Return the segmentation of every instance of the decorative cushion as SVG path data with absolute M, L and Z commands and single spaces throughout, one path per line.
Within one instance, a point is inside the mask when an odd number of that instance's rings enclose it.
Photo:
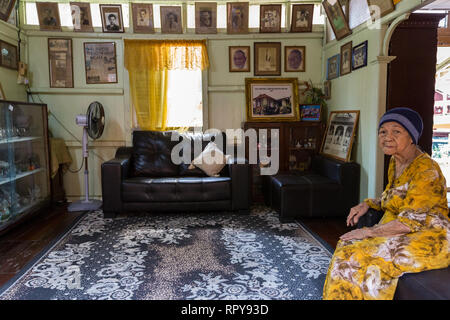
M 209 176 L 219 176 L 219 172 L 224 168 L 231 156 L 229 155 L 225 155 L 218 147 L 214 142 L 210 142 L 203 151 L 203 152 L 194 159 L 188 169 L 193 169 L 196 167 L 200 169 L 204 172 Z

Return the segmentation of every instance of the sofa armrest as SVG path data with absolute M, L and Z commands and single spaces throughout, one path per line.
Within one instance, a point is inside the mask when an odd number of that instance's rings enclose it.
M 384 213 L 383 211 L 378 211 L 374 209 L 370 208 L 364 215 L 360 217 L 357 223 L 357 228 L 370 227 L 371 227 L 378 223 L 381 219 Z
M 102 191 L 103 209 L 104 213 L 109 213 L 120 212 L 122 209 L 122 196 L 121 192 L 122 188 L 122 181 L 128 177 L 131 158 L 131 148 L 122 147 L 117 150 L 115 158 L 105 162 L 101 166 Z
M 251 166 L 246 159 L 233 158 L 229 160 L 227 165 L 230 178 L 231 178 L 232 206 L 232 211 L 247 211 L 250 209 L 251 199 L 251 190 L 250 186 L 251 176 Z

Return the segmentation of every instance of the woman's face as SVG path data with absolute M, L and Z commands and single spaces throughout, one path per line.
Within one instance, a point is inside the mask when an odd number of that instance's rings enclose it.
M 402 155 L 413 142 L 411 137 L 403 126 L 395 122 L 385 122 L 380 128 L 378 134 L 379 140 L 379 144 L 385 155 Z

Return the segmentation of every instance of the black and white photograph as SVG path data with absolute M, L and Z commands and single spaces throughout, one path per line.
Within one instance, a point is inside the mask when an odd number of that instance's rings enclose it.
M 58 3 L 44 2 L 36 2 L 36 8 L 37 8 L 40 30 L 45 31 L 61 31 Z
M 94 31 L 92 23 L 91 12 L 89 3 L 73 2 L 70 3 L 72 19 L 74 31 L 85 32 L 92 32 Z
M 312 32 L 312 25 L 314 10 L 314 4 L 296 4 L 292 6 L 291 32 Z
M 277 33 L 281 32 L 281 4 L 277 5 L 260 5 L 260 33 Z
M 352 67 L 351 56 L 352 58 L 352 41 L 349 42 L 341 46 L 340 53 L 340 75 L 345 75 L 351 73 Z
M 340 73 L 340 54 L 336 54 L 328 59 L 327 62 L 327 80 L 331 80 L 339 77 Z
M 354 47 L 352 51 L 352 70 L 354 70 L 367 66 L 367 58 L 368 46 L 368 42 L 367 40 Z
M 15 4 L 16 0 L 0 0 L 0 19 L 4 21 L 8 21 L 8 19 L 10 16 Z
M 133 29 L 134 33 L 154 33 L 153 4 L 135 3 L 131 3 L 132 7 Z
M 249 72 L 250 70 L 250 46 L 229 46 L 229 72 Z
M 326 134 L 322 144 L 321 153 L 327 156 L 348 162 L 350 159 L 352 146 L 357 127 L 359 116 L 359 110 L 353 110 L 349 111 L 331 111 L 327 125 Z
M 195 2 L 195 32 L 198 34 L 213 34 L 217 33 L 217 3 L 213 2 Z
M 161 33 L 176 34 L 182 34 L 182 23 L 181 10 L 181 6 L 160 6 L 161 26 Z
M 104 5 L 100 4 L 100 10 L 102 21 L 102 28 L 104 33 L 124 33 L 124 28 L 122 14 L 122 9 L 121 5 Z

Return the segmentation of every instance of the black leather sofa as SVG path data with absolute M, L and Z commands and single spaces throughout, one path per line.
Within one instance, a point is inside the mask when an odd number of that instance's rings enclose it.
M 116 152 L 114 159 L 104 162 L 101 167 L 103 207 L 104 217 L 113 217 L 118 213 L 131 211 L 160 212 L 232 211 L 242 213 L 248 213 L 250 206 L 250 165 L 236 159 L 230 159 L 217 178 L 208 176 L 200 169 L 188 170 L 189 162 L 176 165 L 171 160 L 172 148 L 179 143 L 184 136 L 191 145 L 191 160 L 199 154 L 210 141 L 216 141 L 217 136 L 198 133 L 186 133 L 181 135 L 178 141 L 171 141 L 172 132 L 142 131 L 133 131 L 133 147 L 120 147 Z M 194 142 L 201 142 L 201 149 L 195 154 Z M 217 144 L 222 151 L 227 137 L 222 133 L 223 145 Z M 179 155 L 184 155 L 182 150 Z
M 344 162 L 332 159 L 319 155 L 315 155 L 312 159 L 310 172 L 303 173 L 297 172 L 281 173 L 276 175 L 264 177 L 263 184 L 263 191 L 265 204 L 276 210 L 280 215 L 280 221 L 285 222 L 301 217 L 321 217 L 346 216 L 351 208 L 359 203 L 360 169 L 360 165 L 354 162 Z
M 410 273 L 402 275 L 399 279 L 394 297 L 394 300 L 450 300 L 450 267 L 447 268 L 425 271 L 417 273 Z M 383 215 L 383 211 L 377 211 L 373 209 L 369 209 L 367 213 L 358 220 L 357 228 L 370 227 L 378 223 Z

